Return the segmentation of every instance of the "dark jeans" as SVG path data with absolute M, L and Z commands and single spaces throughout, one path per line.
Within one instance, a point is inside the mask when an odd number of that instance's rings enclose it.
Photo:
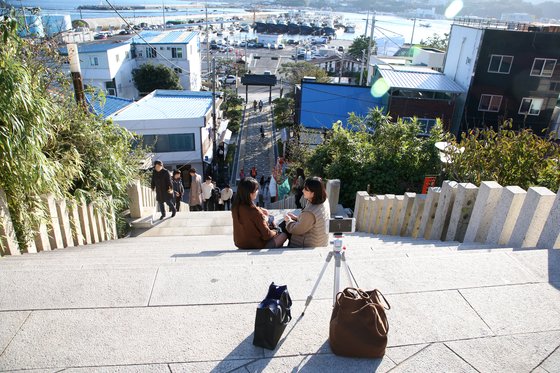
M 231 210 L 231 199 L 228 199 L 230 200 L 224 201 L 224 210 L 229 211 Z
M 180 210 L 180 207 L 182 199 L 182 197 L 175 197 L 175 207 L 177 212 L 181 211 Z
M 194 205 L 189 207 L 190 211 L 202 211 L 202 206 L 200 205 Z
M 213 199 L 211 198 L 212 199 L 204 200 L 203 201 L 203 210 L 206 211 L 215 211 L 215 203 Z
M 160 202 L 158 201 L 160 211 L 162 215 L 162 216 L 166 216 L 165 205 L 166 203 L 169 207 L 169 208 L 173 215 L 175 214 L 177 210 L 176 209 L 173 203 L 171 197 L 164 202 Z
M 295 200 L 296 208 L 301 209 L 302 207 L 301 202 L 300 202 L 303 195 L 303 190 L 297 189 L 296 188 L 295 195 Z

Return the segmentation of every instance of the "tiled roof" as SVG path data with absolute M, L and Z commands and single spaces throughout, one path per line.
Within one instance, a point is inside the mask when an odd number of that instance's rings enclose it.
M 185 91 L 173 90 L 157 90 L 140 100 L 135 102 L 119 112 L 116 113 L 111 117 L 117 121 L 132 120 L 151 120 L 174 119 L 199 118 L 207 114 L 212 106 L 212 92 Z
M 454 81 L 445 75 L 436 71 L 422 70 L 416 70 L 386 67 L 387 66 L 379 66 L 378 72 L 388 85 L 391 88 L 412 89 L 416 90 L 437 92 L 460 93 L 466 91 Z
M 190 42 L 199 33 L 193 31 L 176 30 L 178 31 L 144 31 L 140 33 L 140 36 L 136 36 L 132 39 L 134 44 L 146 44 L 146 42 L 150 44 L 186 44 Z
M 114 96 L 107 95 L 105 98 L 105 102 L 99 98 L 86 93 L 86 100 L 90 106 L 91 109 L 95 114 L 100 115 L 107 117 L 127 106 L 133 102 L 133 100 Z

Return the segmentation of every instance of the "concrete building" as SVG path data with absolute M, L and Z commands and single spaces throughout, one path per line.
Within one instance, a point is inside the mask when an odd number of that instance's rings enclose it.
M 199 36 L 198 32 L 192 31 L 176 30 L 178 31 L 144 31 L 138 36 L 133 37 L 131 43 L 131 51 L 136 61 L 137 67 L 146 63 L 159 64 L 165 65 L 173 69 L 180 77 L 180 83 L 185 90 L 196 91 L 200 90 L 201 86 L 201 69 L 200 46 Z
M 447 56 L 445 62 L 444 73 L 464 88 L 466 93 L 459 96 L 451 130 L 456 133 L 472 128 L 498 125 L 511 118 L 514 129 L 531 128 L 539 135 L 551 130 L 551 118 L 559 97 L 560 89 L 560 70 L 557 66 L 557 62 L 560 57 L 560 26 L 528 24 L 471 19 L 459 20 L 452 25 Z
M 161 159 L 168 169 L 178 169 L 187 170 L 194 166 L 198 171 L 203 170 L 203 164 L 212 162 L 213 146 L 212 92 L 177 91 L 168 90 L 157 90 L 111 115 L 114 122 L 141 136 L 144 145 L 152 147 L 153 159 Z M 222 133 L 226 130 L 219 116 L 217 120 L 218 134 L 218 140 L 222 138 Z M 217 100 L 215 107 L 219 107 L 221 100 Z

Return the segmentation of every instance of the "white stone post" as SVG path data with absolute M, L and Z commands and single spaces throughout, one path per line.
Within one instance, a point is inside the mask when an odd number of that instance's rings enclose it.
M 383 213 L 383 208 L 385 201 L 386 195 L 376 195 L 376 203 L 374 207 L 373 216 L 372 214 L 373 219 L 372 219 L 370 228 L 369 233 L 380 234 L 381 230 Z
M 337 207 L 339 202 L 340 186 L 341 184 L 339 179 L 333 179 L 327 181 L 326 190 L 327 197 L 329 202 L 331 215 L 332 216 L 336 215 Z
M 47 227 L 46 223 L 40 222 L 38 226 L 36 227 L 34 237 L 35 246 L 38 251 L 51 251 L 51 246 Z
M 87 206 L 87 210 L 89 221 L 89 227 L 88 227 L 90 231 L 91 237 L 93 243 L 97 243 L 99 242 L 99 238 L 96 221 L 95 213 L 93 203 L 91 203 Z
M 91 244 L 92 242 L 91 232 L 89 227 L 90 223 L 87 205 L 82 201 L 78 208 L 80 224 L 81 229 L 85 244 Z
M 377 207 L 379 203 L 377 196 L 370 196 L 372 197 L 367 197 L 366 201 L 367 207 L 366 213 L 364 221 L 364 232 L 372 233 L 375 225 L 376 213 Z
M 0 236 L 1 242 L 0 249 L 2 249 L 3 255 L 21 255 L 18 244 L 17 239 L 8 206 L 7 198 L 4 191 L 0 189 Z
M 379 234 L 386 235 L 389 228 L 389 221 L 391 217 L 393 209 L 393 205 L 396 196 L 393 194 L 386 194 L 383 204 L 380 225 Z
M 70 201 L 68 204 L 70 218 L 70 222 L 73 241 L 74 241 L 75 245 L 80 246 L 85 244 L 85 238 L 83 234 L 80 220 L 80 216 L 78 206 L 75 201 Z
M 438 206 L 435 215 L 430 234 L 427 238 L 431 240 L 444 240 L 447 232 L 451 215 L 453 205 L 458 184 L 454 181 L 447 180 L 443 182 L 441 192 L 439 197 Z
M 497 205 L 493 219 L 492 219 L 486 240 L 486 243 L 496 245 L 506 245 L 509 241 L 515 225 L 519 217 L 524 200 L 526 196 L 527 192 L 518 186 L 507 186 L 502 191 L 501 197 Z
M 55 200 L 60 227 L 62 235 L 63 245 L 65 247 L 70 247 L 74 246 L 74 243 L 69 215 L 65 199 L 61 199 L 56 201 Z
M 457 241 L 461 242 L 463 241 L 475 202 L 478 191 L 478 187 L 470 183 L 459 183 L 455 199 L 453 206 L 449 225 L 446 236 L 446 241 Z
M 423 238 L 428 239 L 430 236 L 438 205 L 441 192 L 441 187 L 430 187 L 428 191 L 423 211 L 420 226 L 417 235 L 418 238 Z
M 502 193 L 503 187 L 495 181 L 483 181 L 480 186 L 473 210 L 471 216 L 464 239 L 464 242 L 485 242 L 487 238 L 491 222 L 495 214 L 497 205 Z
M 539 238 L 542 232 L 547 219 L 555 200 L 556 195 L 551 191 L 544 187 L 531 187 L 528 191 L 521 209 L 520 215 L 515 225 L 508 245 L 515 248 L 524 247 L 536 247 Z
M 418 232 L 420 228 L 420 224 L 422 219 L 423 212 L 426 199 L 426 195 L 422 194 L 417 194 L 414 201 L 409 222 L 407 228 L 406 232 L 406 236 L 416 238 L 418 237 Z
M 112 196 L 109 196 L 109 218 L 107 231 L 108 233 L 108 239 L 117 239 L 118 237 L 117 227 L 116 220 L 117 219 L 113 205 Z
M 356 221 L 356 231 L 361 231 L 362 229 L 362 218 L 365 205 L 365 198 L 368 197 L 368 193 L 364 191 L 358 191 L 356 194 L 355 204 L 354 209 L 354 217 Z
M 404 196 L 401 211 L 398 221 L 397 226 L 397 235 L 404 236 L 406 235 L 407 228 L 411 217 L 412 209 L 416 195 L 417 194 L 408 192 L 404 194 Z
M 537 243 L 537 248 L 554 249 L 560 249 L 560 189 L 557 194 L 549 215 L 547 219 L 541 234 Z
M 360 201 L 359 211 L 359 215 L 356 223 L 359 228 L 357 228 L 357 231 L 367 232 L 368 226 L 368 221 L 370 205 L 370 201 L 372 197 L 368 196 L 362 197 L 364 199 Z
M 393 202 L 393 206 L 388 228 L 387 234 L 395 236 L 395 235 L 399 235 L 400 230 L 398 229 L 398 225 L 402 207 L 403 206 L 404 196 L 400 195 L 396 195 Z
M 99 242 L 105 241 L 106 240 L 105 229 L 104 220 L 105 222 L 105 213 L 98 208 L 95 208 L 95 220 L 98 233 L 99 237 Z
M 60 223 L 57 209 L 54 196 L 52 195 L 45 195 L 41 197 L 44 203 L 47 211 L 47 216 L 48 220 L 47 227 L 51 249 L 63 248 L 64 244 L 62 234 L 60 227 Z
M 139 180 L 135 180 L 127 186 L 127 194 L 129 198 L 129 207 L 131 218 L 136 219 L 141 218 L 142 216 L 143 205 L 142 188 Z

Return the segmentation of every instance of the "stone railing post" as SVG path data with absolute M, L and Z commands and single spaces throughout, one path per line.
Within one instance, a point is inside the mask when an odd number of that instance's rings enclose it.
M 457 182 L 447 180 L 443 182 L 438 204 L 430 234 L 427 239 L 436 240 L 444 240 L 448 229 L 451 214 L 457 188 Z
M 69 214 L 66 202 L 63 198 L 59 200 L 55 201 L 61 231 L 62 235 L 63 247 L 70 247 L 74 246 L 74 240 L 72 234 L 71 224 L 70 221 Z
M 340 188 L 340 180 L 338 179 L 333 179 L 327 181 L 326 189 L 327 197 L 329 201 L 331 216 L 335 215 L 336 213 L 339 200 Z
M 492 220 L 496 211 L 496 207 L 501 196 L 503 187 L 495 181 L 483 181 L 480 186 L 464 239 L 464 242 L 480 242 L 482 243 L 486 241 Z
M 87 206 L 87 210 L 89 221 L 89 225 L 88 229 L 90 230 L 91 238 L 93 243 L 98 243 L 99 241 L 99 235 L 98 233 L 95 212 L 94 208 L 93 203 L 91 203 Z
M 141 185 L 139 180 L 133 180 L 127 187 L 127 193 L 129 198 L 129 202 L 130 216 L 135 219 L 143 217 L 142 216 L 143 199 Z
M 542 232 L 546 221 L 554 203 L 556 195 L 551 191 L 544 187 L 531 187 L 528 191 L 521 209 L 521 213 L 515 225 L 508 245 L 514 247 L 536 247 L 537 243 Z
M 382 222 L 382 218 L 384 202 L 386 197 L 385 195 L 375 195 L 376 198 L 374 202 L 374 207 L 370 214 L 371 217 L 368 232 L 371 233 L 379 234 Z
M 427 197 L 425 202 L 419 229 L 417 235 L 418 238 L 423 238 L 427 239 L 430 237 L 433 224 L 438 206 L 441 191 L 441 187 L 433 187 L 428 189 Z
M 364 191 L 357 191 L 356 196 L 355 203 L 353 211 L 353 217 L 355 218 L 356 222 L 356 231 L 361 231 L 362 229 L 362 218 L 364 210 L 365 204 L 365 198 L 368 197 L 368 193 Z
M 403 207 L 404 196 L 400 195 L 396 195 L 393 202 L 393 206 L 391 215 L 388 227 L 387 234 L 394 235 L 399 235 L 400 230 L 398 227 L 399 220 L 401 213 L 402 205 Z
M 415 238 L 418 237 L 418 232 L 420 228 L 420 225 L 423 213 L 425 201 L 426 201 L 426 195 L 422 194 L 417 194 L 414 201 L 409 222 L 407 228 L 406 232 L 406 236 Z
M 519 217 L 523 203 L 527 193 L 521 188 L 517 186 L 507 186 L 502 191 L 500 199 L 496 207 L 495 214 L 491 222 L 486 241 L 486 243 L 498 245 L 506 245 L 510 240 L 515 224 Z
M 408 192 L 404 194 L 400 216 L 399 215 L 397 226 L 397 230 L 396 234 L 402 236 L 406 235 L 407 228 L 409 223 L 411 219 L 412 208 L 417 194 Z
M 85 238 L 83 232 L 78 204 L 74 201 L 69 203 L 70 216 L 70 220 L 72 235 L 74 241 L 76 245 L 80 246 L 85 244 Z
M 7 198 L 4 191 L 0 189 L 0 250 L 2 251 L 2 255 L 20 255 L 19 247 L 10 214 L 8 206 Z
M 88 208 L 85 202 L 82 201 L 80 205 L 78 205 L 78 210 L 80 222 L 80 225 L 85 244 L 91 244 L 92 242 L 92 238 L 90 228 L 90 221 L 88 212 Z
M 377 233 L 385 235 L 388 231 L 389 221 L 393 212 L 393 205 L 396 196 L 393 194 L 386 194 L 384 200 L 381 214 L 381 218 L 379 226 L 379 229 Z
M 537 248 L 554 249 L 560 249 L 560 189 L 557 194 L 551 210 L 543 229 L 541 234 L 537 243 Z
M 47 227 L 51 249 L 63 248 L 64 244 L 62 234 L 60 227 L 60 219 L 56 205 L 54 195 L 46 195 L 41 197 L 46 207 L 48 222 Z
M 478 191 L 478 187 L 470 183 L 459 183 L 457 189 L 457 191 L 450 219 L 450 221 L 445 240 L 448 241 L 457 241 L 461 242 L 463 241 L 475 202 Z

